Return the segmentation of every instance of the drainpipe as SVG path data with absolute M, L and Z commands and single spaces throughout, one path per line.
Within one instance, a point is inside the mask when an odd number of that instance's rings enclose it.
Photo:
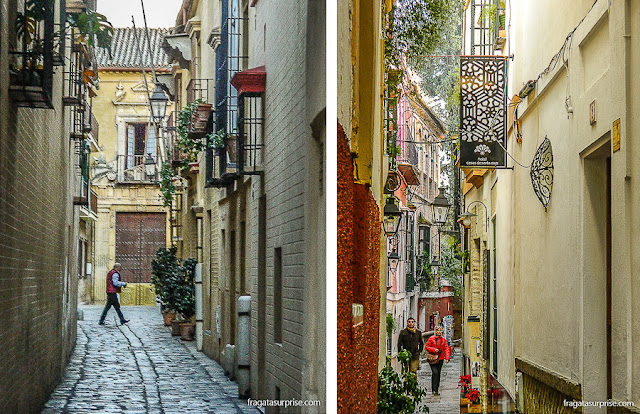
M 251 296 L 240 296 L 238 300 L 237 310 L 238 314 L 237 323 L 237 334 L 235 348 L 237 365 L 236 374 L 236 380 L 238 387 L 239 398 L 247 399 L 250 395 L 250 318 Z
M 196 346 L 197 350 L 200 351 L 202 350 L 203 340 L 203 323 L 202 300 L 202 263 L 197 263 L 195 269 L 194 282 L 195 280 L 195 310 L 196 324 L 195 328 Z

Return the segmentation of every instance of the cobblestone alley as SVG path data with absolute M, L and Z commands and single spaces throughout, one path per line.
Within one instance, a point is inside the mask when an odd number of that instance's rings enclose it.
M 419 385 L 425 389 L 427 393 L 423 399 L 423 405 L 428 406 L 430 414 L 460 414 L 460 393 L 458 388 L 458 384 L 460 375 L 460 348 L 455 346 L 452 350 L 452 356 L 449 363 L 444 363 L 442 368 L 440 386 L 439 388 L 440 396 L 433 396 L 431 390 L 431 380 L 432 374 L 426 356 L 420 360 L 420 368 L 417 373 Z
M 115 313 L 112 308 L 107 317 L 107 326 L 101 326 L 97 323 L 103 306 L 83 306 L 84 320 L 78 322 L 78 335 L 76 348 L 62 381 L 52 394 L 43 412 L 47 414 L 60 413 L 85 413 L 89 412 L 112 413 L 196 413 L 239 414 L 260 413 L 257 409 L 248 406 L 245 401 L 237 398 L 237 384 L 226 377 L 222 368 L 214 361 L 195 349 L 195 342 L 186 342 L 171 336 L 169 328 L 163 326 L 161 315 L 158 307 L 131 306 L 122 308 L 123 313 L 130 322 L 123 326 L 116 326 L 114 318 Z

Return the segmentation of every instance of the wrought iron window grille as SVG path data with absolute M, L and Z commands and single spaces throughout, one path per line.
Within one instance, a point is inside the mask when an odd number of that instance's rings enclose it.
M 239 98 L 239 102 L 238 135 L 239 139 L 238 146 L 239 150 L 238 155 L 238 160 L 241 175 L 254 175 L 263 172 L 264 145 L 263 136 L 263 130 L 264 110 L 262 102 L 262 93 L 242 93 Z
M 213 103 L 214 99 L 213 90 L 215 83 L 215 79 L 191 79 L 187 86 L 187 103 L 191 103 L 197 100 L 200 100 L 206 103 Z
M 220 132 L 224 135 L 224 144 L 222 148 L 213 148 L 210 141 L 207 144 L 206 165 L 207 187 L 227 187 L 240 176 L 239 149 L 238 143 L 240 133 L 238 129 L 239 113 L 237 92 L 230 82 L 234 75 L 245 68 L 249 57 L 244 54 L 243 32 L 245 28 L 245 23 L 248 19 L 240 16 L 239 6 L 237 0 L 222 0 L 222 23 L 220 41 L 216 54 L 216 74 L 215 123 L 212 118 L 207 127 L 207 133 Z

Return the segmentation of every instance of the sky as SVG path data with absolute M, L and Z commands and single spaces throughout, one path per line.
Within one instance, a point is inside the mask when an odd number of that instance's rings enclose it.
M 97 7 L 97 11 L 107 17 L 114 27 L 132 27 L 132 22 L 131 15 L 135 18 L 136 27 L 144 27 L 144 22 L 142 12 L 141 0 L 98 0 Z M 176 18 L 183 0 L 144 0 L 144 4 L 148 28 L 170 28 L 174 26 Z

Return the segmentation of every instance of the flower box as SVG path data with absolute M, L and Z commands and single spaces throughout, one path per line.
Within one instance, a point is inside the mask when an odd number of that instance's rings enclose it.
M 467 412 L 470 413 L 482 413 L 482 404 L 474 404 L 472 403 L 468 405 Z

